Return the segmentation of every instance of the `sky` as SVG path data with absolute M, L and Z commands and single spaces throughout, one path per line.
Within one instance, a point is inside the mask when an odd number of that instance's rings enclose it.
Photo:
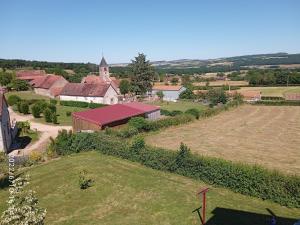
M 271 53 L 279 52 L 300 53 L 300 0 L 223 0 L 179 0 L 118 0 L 93 0 L 0 0 L 0 58 L 50 61 L 63 62 L 86 62 L 99 63 L 103 52 L 108 63 L 116 63 L 129 62 L 139 53 L 145 53 L 150 61 L 182 59 L 206 59 L 241 55 Z

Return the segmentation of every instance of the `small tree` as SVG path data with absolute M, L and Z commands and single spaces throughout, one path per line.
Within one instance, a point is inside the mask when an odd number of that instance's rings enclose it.
M 162 102 L 164 95 L 164 93 L 162 91 L 158 91 L 156 94 Z
M 131 86 L 129 81 L 127 80 L 121 80 L 119 87 L 120 89 L 120 93 L 124 95 L 125 97 L 125 94 L 129 93 Z
M 25 114 L 29 114 L 29 105 L 27 101 L 23 101 L 22 103 L 21 101 L 20 108 L 20 112 L 24 113 Z
M 19 96 L 15 95 L 10 95 L 7 100 L 8 105 L 11 106 L 16 104 L 21 101 L 21 98 Z
M 52 111 L 48 108 L 46 108 L 43 112 L 44 117 L 46 122 L 52 122 Z
M 16 90 L 17 91 L 25 91 L 29 89 L 29 85 L 26 81 L 17 79 L 15 80 L 14 80 L 10 83 L 12 84 L 12 88 Z
M 55 112 L 53 112 L 51 117 L 53 124 L 57 124 L 57 116 Z
M 195 97 L 195 95 L 192 90 L 187 88 L 186 90 L 180 93 L 179 98 L 182 99 L 194 99 Z
M 216 104 L 221 103 L 226 104 L 226 103 L 228 99 L 228 98 L 224 90 L 220 88 L 216 89 L 210 89 L 207 94 L 207 97 L 210 102 L 211 106 L 218 105 Z
M 43 225 L 46 214 L 46 209 L 43 209 L 38 206 L 39 201 L 35 195 L 35 191 L 30 190 L 25 193 L 24 188 L 28 183 L 28 176 L 24 178 L 23 177 L 19 177 L 13 181 L 10 190 L 10 197 L 7 202 L 9 207 L 2 213 L 0 225 L 23 225 L 27 224 L 38 225 Z
M 139 135 L 138 135 L 134 137 L 131 145 L 130 148 L 135 154 L 138 154 L 139 153 L 141 149 L 145 148 L 145 142 L 143 137 Z
M 192 109 L 188 109 L 185 113 L 193 115 L 196 119 L 199 119 L 200 115 L 200 111 L 199 110 L 195 108 L 190 108 Z
M 176 77 L 173 77 L 171 80 L 171 84 L 173 85 L 177 85 L 179 81 L 180 80 Z
M 82 170 L 79 175 L 79 183 L 80 189 L 86 189 L 92 186 L 92 184 L 93 180 L 91 178 L 87 177 L 87 172 L 86 170 Z
M 32 105 L 31 108 L 31 112 L 34 118 L 39 118 L 41 113 L 41 109 L 39 105 L 39 104 L 36 103 Z

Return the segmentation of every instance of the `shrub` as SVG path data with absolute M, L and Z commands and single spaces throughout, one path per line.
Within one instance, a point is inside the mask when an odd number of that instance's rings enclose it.
M 71 112 L 70 111 L 66 111 L 66 116 L 69 116 L 67 117 L 71 116 Z
M 141 149 L 145 148 L 145 142 L 143 137 L 138 135 L 139 136 L 134 137 L 131 145 L 130 148 L 134 153 L 139 153 Z
M 90 105 L 89 104 L 88 102 L 72 101 L 60 101 L 60 105 L 67 106 L 75 107 L 86 108 Z
M 38 104 L 34 104 L 31 108 L 31 112 L 34 118 L 39 118 L 41 113 L 41 109 L 39 105 Z
M 128 126 L 118 131 L 116 135 L 123 138 L 128 138 L 133 136 L 139 133 L 138 129 L 137 129 L 134 127 L 133 127 Z
M 195 97 L 195 95 L 191 89 L 186 89 L 186 90 L 180 93 L 179 98 L 182 99 L 194 99 Z
M 24 81 L 25 80 L 15 79 L 17 80 L 13 80 L 11 83 L 11 88 L 15 89 L 17 91 L 25 91 L 29 89 L 29 85 L 28 82 Z
M 36 151 L 32 151 L 30 154 L 29 159 L 32 163 L 36 163 L 42 160 L 42 155 L 41 153 Z
M 92 179 L 87 177 L 87 173 L 86 170 L 82 170 L 79 175 L 79 183 L 80 189 L 86 189 L 92 186 L 92 181 L 93 183 Z
M 20 112 L 25 114 L 29 114 L 29 105 L 27 101 L 22 101 L 20 104 Z
M 55 99 L 50 99 L 50 104 L 56 105 L 57 104 L 57 100 Z
M 17 121 L 16 125 L 19 130 L 21 130 L 22 134 L 27 133 L 28 133 L 28 132 L 30 129 L 30 122 L 28 121 Z
M 92 109 L 97 108 L 103 107 L 108 105 L 98 103 L 94 103 L 92 102 L 88 104 L 88 107 Z
M 141 117 L 134 117 L 130 119 L 128 123 L 128 126 L 133 127 L 140 131 L 144 130 L 147 126 L 148 125 L 148 121 L 145 118 Z
M 52 104 L 49 104 L 48 107 L 50 109 L 52 113 L 56 113 L 56 106 Z
M 57 116 L 55 112 L 52 112 L 51 119 L 53 124 L 57 124 Z
M 192 109 L 189 109 L 184 113 L 192 115 L 197 119 L 199 119 L 200 115 L 200 111 L 199 110 L 195 108 L 190 108 Z
M 183 112 L 178 110 L 174 110 L 172 111 L 161 109 L 161 115 L 170 116 L 174 116 L 182 114 Z
M 21 98 L 19 96 L 15 95 L 10 95 L 7 100 L 8 105 L 11 106 L 15 105 L 16 104 L 21 101 Z
M 49 108 L 46 108 L 43 112 L 44 118 L 46 122 L 52 122 L 52 114 L 53 114 Z

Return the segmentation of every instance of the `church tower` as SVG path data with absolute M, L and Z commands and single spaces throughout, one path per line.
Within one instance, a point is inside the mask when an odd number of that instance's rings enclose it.
M 99 74 L 100 78 L 104 80 L 105 81 L 110 81 L 109 68 L 109 67 L 105 59 L 103 58 L 105 57 L 102 57 L 99 67 Z

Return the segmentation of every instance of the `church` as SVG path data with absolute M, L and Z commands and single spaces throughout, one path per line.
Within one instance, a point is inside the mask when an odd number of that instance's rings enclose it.
M 66 84 L 60 94 L 60 100 L 67 101 L 79 101 L 93 103 L 97 103 L 111 105 L 118 103 L 118 98 L 120 94 L 119 89 L 119 82 L 115 77 L 111 77 L 109 71 L 109 67 L 103 56 L 99 65 L 99 75 L 88 75 L 82 79 L 81 83 L 70 83 Z

